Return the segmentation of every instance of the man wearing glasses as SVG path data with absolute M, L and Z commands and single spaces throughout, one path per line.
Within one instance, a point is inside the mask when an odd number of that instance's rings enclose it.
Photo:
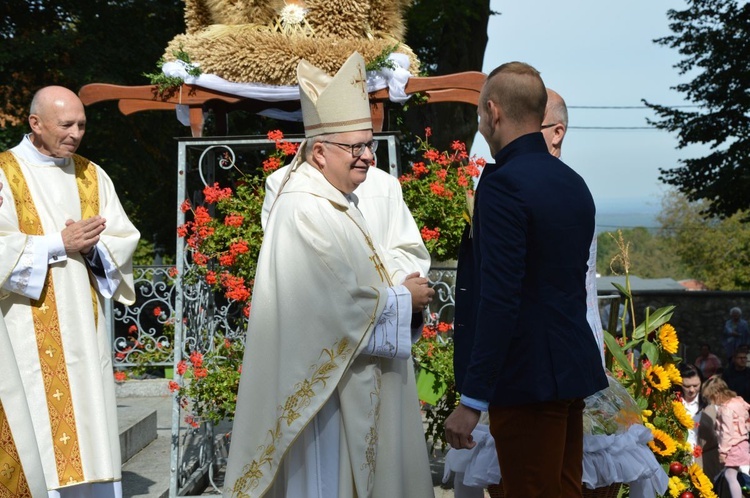
M 368 95 L 364 82 L 364 60 L 355 52 L 333 77 L 301 60 L 298 73 L 306 139 L 285 175 L 268 217 L 257 269 L 247 339 L 224 491 L 225 496 L 266 496 L 276 498 L 433 497 L 433 490 L 411 358 L 411 344 L 422 332 L 412 326 L 435 293 L 416 271 L 407 275 L 400 286 L 393 282 L 389 262 L 373 240 L 353 193 L 372 170 L 374 145 Z
M 390 264 L 387 264 L 391 272 L 391 278 L 394 283 L 401 283 L 407 275 L 418 270 L 422 276 L 426 276 L 430 266 L 430 257 L 422 239 L 418 228 L 403 198 L 401 187 L 396 178 L 372 164 L 367 173 L 366 179 L 353 192 L 357 199 L 357 206 L 366 221 L 373 240 L 383 251 Z M 283 166 L 266 178 L 265 195 L 261 217 L 262 225 L 265 230 L 270 211 L 275 201 L 279 187 L 289 167 Z M 368 151 L 373 155 L 373 163 L 378 144 L 376 140 L 352 145 L 334 141 L 321 139 L 321 143 L 337 146 L 350 153 L 354 157 L 369 156 Z

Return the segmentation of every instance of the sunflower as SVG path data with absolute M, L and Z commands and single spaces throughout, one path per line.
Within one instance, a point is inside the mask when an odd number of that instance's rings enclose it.
M 659 342 L 663 350 L 671 354 L 675 354 L 677 351 L 679 342 L 678 339 L 677 334 L 673 326 L 667 323 L 661 326 L 658 333 Z
M 667 374 L 672 384 L 677 385 L 682 385 L 682 379 L 681 375 L 679 371 L 675 365 L 671 363 L 667 363 L 664 367 Z
M 668 484 L 668 488 L 670 496 L 674 498 L 678 498 L 681 492 L 687 490 L 687 485 L 682 481 L 680 477 L 676 476 L 673 476 L 669 478 Z
M 713 490 L 713 486 L 710 480 L 696 463 L 693 463 L 688 470 L 693 486 L 699 491 L 702 498 L 718 498 Z
M 672 410 L 676 418 L 681 425 L 687 429 L 695 429 L 695 422 L 684 406 L 681 401 L 672 401 Z
M 653 440 L 647 443 L 649 446 L 656 455 L 668 457 L 675 453 L 677 446 L 673 438 L 665 432 L 659 429 L 652 429 Z
M 671 387 L 671 382 L 664 368 L 659 365 L 652 365 L 646 370 L 645 378 L 650 386 L 660 391 L 665 391 Z

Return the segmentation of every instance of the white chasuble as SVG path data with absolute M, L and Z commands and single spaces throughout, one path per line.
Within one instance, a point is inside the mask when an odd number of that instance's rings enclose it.
M 121 474 L 120 450 L 111 356 L 112 351 L 104 320 L 103 300 L 81 254 L 70 254 L 62 261 L 48 266 L 41 297 L 34 299 L 3 289 L 0 293 L 0 312 L 5 323 L 5 336 L 12 347 L 0 349 L 0 364 L 18 373 L 34 433 L 29 435 L 29 426 L 11 423 L 10 428 L 16 445 L 35 446 L 50 496 L 77 494 L 74 487 L 81 485 L 88 490 L 102 486 L 107 496 L 117 496 Z M 26 137 L 22 145 L 0 155 L 0 180 L 5 186 L 2 192 L 5 201 L 0 210 L 0 249 L 3 255 L 0 265 L 1 284 L 24 263 L 24 255 L 31 240 L 62 231 L 68 218 L 75 221 L 98 214 L 106 218 L 106 229 L 101 235 L 99 245 L 115 265 L 121 282 L 114 294 L 115 299 L 130 305 L 135 297 L 132 276 L 132 257 L 139 235 L 125 215 L 109 178 L 99 167 L 79 156 L 61 162 L 37 153 Z M 7 393 L 0 389 L 0 401 L 8 412 Z M 35 472 L 34 459 L 30 457 L 29 472 Z
M 365 354 L 371 336 L 385 309 L 390 285 L 387 271 L 369 238 L 362 214 L 312 166 L 303 162 L 284 187 L 269 218 L 258 263 L 232 439 L 224 489 L 225 497 L 289 497 L 305 489 L 305 495 L 345 498 L 433 497 L 433 490 L 411 359 L 392 359 Z

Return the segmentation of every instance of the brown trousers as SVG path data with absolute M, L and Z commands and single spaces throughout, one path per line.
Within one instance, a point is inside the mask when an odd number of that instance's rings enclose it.
M 582 415 L 585 404 L 583 399 L 569 399 L 506 407 L 489 407 L 490 431 L 495 441 L 502 478 L 503 489 L 506 498 L 580 498 L 582 494 L 582 476 L 583 436 Z

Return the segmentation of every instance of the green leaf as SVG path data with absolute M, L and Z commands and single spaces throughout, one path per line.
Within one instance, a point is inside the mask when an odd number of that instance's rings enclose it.
M 625 373 L 627 377 L 632 378 L 634 374 L 634 372 L 625 353 L 616 340 L 608 331 L 604 331 L 604 340 L 607 347 L 617 363 Z
M 659 364 L 659 350 L 657 346 L 651 342 L 645 341 L 642 345 L 642 354 L 646 356 L 652 364 Z
M 633 333 L 633 339 L 643 339 L 654 330 L 666 323 L 671 319 L 675 306 L 665 306 L 667 307 L 660 308 L 648 316 L 648 319 L 637 326 Z
M 627 299 L 632 300 L 632 294 L 626 290 L 626 288 L 619 284 L 614 282 L 611 282 L 614 287 Z

